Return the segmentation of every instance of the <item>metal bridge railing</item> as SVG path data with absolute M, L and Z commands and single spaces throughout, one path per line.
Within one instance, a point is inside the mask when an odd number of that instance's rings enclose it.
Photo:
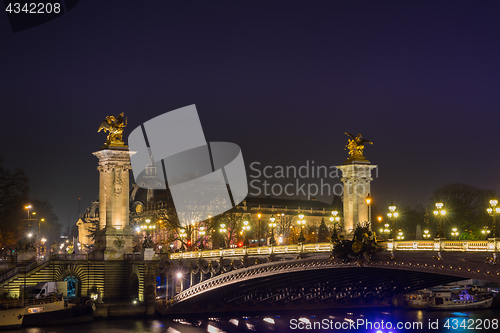
M 385 251 L 434 251 L 457 252 L 500 252 L 500 239 L 491 238 L 487 240 L 448 240 L 444 239 L 396 241 L 392 240 L 377 242 Z M 170 254 L 170 259 L 218 258 L 223 257 L 254 255 L 286 254 L 307 253 L 319 253 L 332 251 L 333 245 L 330 243 L 314 243 L 312 244 L 301 244 L 287 245 L 269 246 L 211 250 L 174 253 Z

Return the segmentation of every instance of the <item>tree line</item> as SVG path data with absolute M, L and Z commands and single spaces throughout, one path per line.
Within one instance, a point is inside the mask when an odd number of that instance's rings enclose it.
M 7 254 L 8 250 L 15 249 L 18 242 L 28 236 L 28 229 L 31 224 L 32 237 L 44 237 L 48 240 L 59 238 L 61 230 L 61 226 L 50 202 L 30 197 L 30 193 L 29 180 L 24 171 L 18 168 L 10 170 L 3 166 L 4 158 L 0 156 L 0 248 L 3 253 Z M 30 219 L 28 219 L 28 211 L 25 207 L 31 204 L 30 215 Z M 36 216 L 31 213 L 36 212 Z M 43 222 L 38 221 L 43 218 Z

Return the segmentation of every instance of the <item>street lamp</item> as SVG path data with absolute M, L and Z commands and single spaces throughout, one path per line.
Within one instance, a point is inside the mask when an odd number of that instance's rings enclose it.
M 270 219 L 269 228 L 270 226 L 271 232 L 271 237 L 270 241 L 271 245 L 275 245 L 276 241 L 274 237 L 274 230 L 276 227 L 275 218 L 273 214 Z
M 430 238 L 431 236 L 429 232 L 429 230 L 425 229 L 427 230 L 424 230 L 423 238 L 424 237 L 426 239 Z
M 492 235 L 495 239 L 497 236 L 496 221 L 496 217 L 499 213 L 500 215 L 500 207 L 496 207 L 498 203 L 498 200 L 494 199 L 493 199 L 489 201 L 490 205 L 490 206 L 487 210 L 488 214 L 493 217 L 493 223 L 492 228 L 493 232 Z
M 256 246 L 260 246 L 261 238 L 261 219 L 260 221 L 262 214 L 259 212 L 257 215 L 258 219 L 259 229 L 258 235 L 259 239 L 258 240 L 258 245 Z
M 247 232 L 250 230 L 249 221 L 243 221 L 242 233 L 244 233 L 244 245 L 246 246 L 248 245 Z
M 368 205 L 368 222 L 370 226 L 371 224 L 371 205 L 372 199 L 369 193 L 365 200 L 367 205 Z
M 300 213 L 299 212 L 298 218 L 299 216 L 299 220 L 297 222 L 301 228 L 301 231 L 299 237 L 299 243 L 301 243 L 305 241 L 305 237 L 303 231 L 303 230 L 305 226 L 306 222 L 304 219 L 304 214 Z
M 141 230 L 145 231 L 147 236 L 149 236 L 150 232 L 157 227 L 153 224 L 151 224 L 151 220 L 149 218 L 145 220 L 145 224 L 141 224 L 140 226 Z
M 397 239 L 400 240 L 404 240 L 404 235 L 402 231 L 399 231 L 398 234 Z
M 40 229 L 41 231 L 40 226 L 40 222 L 45 222 L 45 220 L 46 219 L 43 218 L 39 219 L 39 236 L 41 233 Z
M 456 228 L 452 228 L 451 236 L 455 238 L 458 238 L 459 234 L 458 229 Z
M 220 228 L 219 231 L 221 235 L 222 239 L 223 242 L 224 240 L 224 233 L 228 232 L 227 231 L 226 227 L 225 229 L 225 224 L 221 223 L 223 224 L 220 224 Z
M 446 215 L 446 211 L 443 209 L 443 203 L 439 202 L 435 204 L 435 205 L 437 209 L 433 211 L 434 216 L 437 218 L 439 223 L 437 232 L 436 233 L 436 238 L 440 238 L 445 237 L 444 227 L 442 223 L 442 220 L 445 215 Z
M 30 216 L 30 209 L 33 207 L 30 205 L 28 205 L 23 208 L 27 209 L 28 213 L 27 211 L 28 215 L 28 232 L 31 232 L 30 218 L 31 214 Z
M 185 238 L 187 235 L 185 229 L 181 229 L 180 232 L 179 236 L 182 238 Z
M 204 248 L 205 235 L 206 233 L 205 228 L 204 226 L 200 226 L 199 229 L 198 233 L 200 237 L 201 241 L 200 242 L 200 248 Z
M 389 236 L 389 238 L 392 238 L 392 230 L 396 229 L 395 228 L 395 221 L 399 214 L 396 211 L 397 207 L 392 203 L 391 204 L 389 207 L 389 212 L 387 215 L 390 221 L 392 221 L 392 227 Z
M 330 217 L 330 220 L 333 224 L 334 222 L 334 228 L 337 228 L 337 225 L 340 224 L 340 217 L 338 215 L 338 211 L 332 211 L 331 214 L 332 212 L 332 217 Z
M 386 223 L 385 225 L 384 223 L 384 228 L 380 228 L 379 230 L 381 235 L 384 234 L 385 234 L 387 238 L 387 235 L 391 232 L 390 227 L 390 225 Z
M 487 226 L 484 226 L 482 231 L 481 231 L 483 235 L 484 235 L 486 239 L 490 236 L 489 235 L 491 232 L 488 228 Z

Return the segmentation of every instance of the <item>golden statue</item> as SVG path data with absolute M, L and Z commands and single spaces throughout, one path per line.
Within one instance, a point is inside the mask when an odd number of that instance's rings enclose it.
M 105 147 L 114 146 L 125 146 L 123 139 L 123 131 L 127 124 L 127 118 L 125 117 L 123 112 L 116 117 L 112 116 L 107 116 L 105 121 L 102 122 L 98 130 L 99 133 L 102 130 L 109 133 L 107 137 L 107 141 L 106 142 Z
M 361 133 L 356 136 L 350 133 L 346 132 L 344 133 L 352 138 L 353 139 L 348 139 L 348 144 L 344 148 L 349 150 L 349 160 L 355 160 L 353 159 L 361 160 L 365 160 L 365 157 L 363 155 L 364 143 L 373 144 L 372 142 L 366 139 L 363 139 Z

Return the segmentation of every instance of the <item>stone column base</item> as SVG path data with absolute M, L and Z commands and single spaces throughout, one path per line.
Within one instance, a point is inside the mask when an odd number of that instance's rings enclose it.
M 113 228 L 107 228 L 99 232 L 99 233 L 96 237 L 96 244 L 99 252 L 103 252 L 104 256 L 104 260 L 122 260 L 125 253 L 131 253 L 133 248 L 132 244 L 133 234 L 131 228 L 126 228 L 122 230 L 118 230 Z

